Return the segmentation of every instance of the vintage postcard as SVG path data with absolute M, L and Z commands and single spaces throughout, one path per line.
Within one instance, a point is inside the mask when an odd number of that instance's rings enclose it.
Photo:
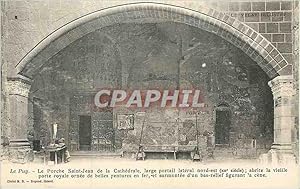
M 1 108 L 0 189 L 17 188 L 168 188 L 275 188 L 300 189 L 299 141 L 299 0 L 82 0 L 1 0 Z

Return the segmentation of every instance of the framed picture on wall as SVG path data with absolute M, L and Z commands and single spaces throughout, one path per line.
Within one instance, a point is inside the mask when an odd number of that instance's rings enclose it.
M 134 128 L 134 114 L 117 114 L 117 121 L 118 129 L 121 130 L 125 130 L 125 129 L 129 130 L 133 130 Z

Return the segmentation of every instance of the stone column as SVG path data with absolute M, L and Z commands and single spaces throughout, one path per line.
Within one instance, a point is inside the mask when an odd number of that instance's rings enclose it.
M 287 76 L 279 76 L 275 78 L 268 83 L 271 88 L 273 94 L 274 104 L 274 141 L 272 145 L 271 149 L 268 154 L 269 154 L 268 158 L 274 163 L 283 163 L 283 164 L 295 162 L 295 157 L 292 150 L 291 140 L 291 136 L 292 128 L 294 124 L 294 117 L 292 113 L 293 105 L 293 97 L 294 93 L 293 84 L 293 79 L 291 75 Z
M 9 140 L 9 159 L 13 162 L 23 163 L 27 162 L 30 158 L 31 152 L 30 145 L 27 138 L 27 132 L 28 123 L 27 125 L 28 117 L 28 97 L 29 91 L 31 84 L 31 80 L 27 78 L 22 76 L 16 77 L 7 79 L 8 99 L 8 103 L 9 125 L 10 129 Z

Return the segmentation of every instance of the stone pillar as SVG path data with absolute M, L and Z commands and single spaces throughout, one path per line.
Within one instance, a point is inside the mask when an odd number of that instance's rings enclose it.
M 279 76 L 275 78 L 268 83 L 271 88 L 273 94 L 274 104 L 274 141 L 272 145 L 271 149 L 268 154 L 269 154 L 268 159 L 273 163 L 277 164 L 278 163 L 283 164 L 295 162 L 295 157 L 292 150 L 291 139 L 292 128 L 294 124 L 294 117 L 292 113 L 293 105 L 293 97 L 294 93 L 293 84 L 293 79 L 291 75 L 287 76 Z
M 31 152 L 30 145 L 27 138 L 27 132 L 28 123 L 27 125 L 28 117 L 28 97 L 29 91 L 31 84 L 31 80 L 27 78 L 22 76 L 16 77 L 7 79 L 8 99 L 8 103 L 9 125 L 10 129 L 9 140 L 9 159 L 13 162 L 24 163 L 28 161 L 31 156 Z

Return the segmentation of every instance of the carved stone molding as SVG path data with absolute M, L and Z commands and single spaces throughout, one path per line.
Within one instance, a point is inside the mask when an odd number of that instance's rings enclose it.
M 29 91 L 31 86 L 32 80 L 23 76 L 19 75 L 18 77 L 11 78 L 7 78 L 7 85 L 8 94 L 11 95 L 17 95 L 25 97 L 28 97 Z
M 271 88 L 273 95 L 275 101 L 278 97 L 289 97 L 294 95 L 295 93 L 295 91 L 293 87 L 293 79 L 292 75 L 288 75 L 286 76 L 278 76 L 272 80 L 268 82 L 268 84 Z

